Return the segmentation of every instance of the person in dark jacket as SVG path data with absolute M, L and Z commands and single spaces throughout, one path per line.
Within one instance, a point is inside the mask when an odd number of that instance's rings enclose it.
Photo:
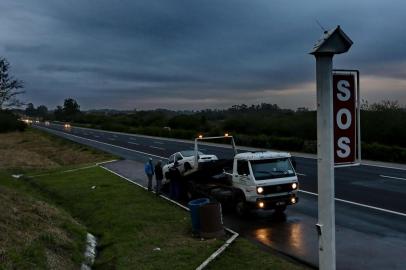
M 145 164 L 144 169 L 145 172 L 147 176 L 148 180 L 148 191 L 152 191 L 152 179 L 154 175 L 154 167 L 152 163 L 152 158 L 149 158 L 149 161 Z
M 158 197 L 161 193 L 161 187 L 163 176 L 162 166 L 162 162 L 160 161 L 159 160 L 155 166 L 155 170 L 156 188 L 156 194 Z
M 175 161 L 174 165 L 169 169 L 170 183 L 170 195 L 171 199 L 178 200 L 180 199 L 180 187 L 181 175 L 178 168 L 177 168 L 179 165 L 177 161 Z

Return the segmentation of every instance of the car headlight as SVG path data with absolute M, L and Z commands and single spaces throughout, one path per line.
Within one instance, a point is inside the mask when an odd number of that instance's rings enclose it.
M 291 186 L 293 190 L 297 189 L 298 185 L 296 182 L 294 184 L 293 182 Z
M 264 189 L 262 187 L 258 187 L 257 190 L 258 195 L 259 194 L 263 193 Z

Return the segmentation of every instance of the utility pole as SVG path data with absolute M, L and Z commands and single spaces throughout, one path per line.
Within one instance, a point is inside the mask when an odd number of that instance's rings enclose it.
M 334 168 L 334 154 L 333 107 L 332 60 L 335 54 L 339 54 L 347 52 L 353 43 L 338 25 L 336 28 L 330 31 L 325 31 L 321 39 L 316 43 L 311 52 L 316 58 L 317 105 L 317 157 L 318 179 L 318 223 L 316 224 L 319 240 L 319 270 L 336 270 L 335 233 Z

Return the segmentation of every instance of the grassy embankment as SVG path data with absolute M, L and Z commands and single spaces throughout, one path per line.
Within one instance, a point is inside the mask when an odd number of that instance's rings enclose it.
M 0 135 L 0 157 L 4 157 L 4 151 L 15 151 L 26 150 L 25 156 L 14 154 L 0 160 L 0 204 L 8 209 L 16 209 L 0 219 L 0 228 L 7 228 L 7 234 L 25 241 L 15 242 L 13 238 L 6 242 L 1 229 L 0 256 L 0 268 L 9 268 L 34 269 L 53 268 L 50 262 L 53 258 L 59 258 L 53 262 L 63 270 L 78 265 L 84 246 L 85 229 L 98 236 L 98 256 L 94 265 L 95 269 L 193 269 L 214 251 L 223 243 L 223 239 L 203 241 L 191 237 L 190 224 L 188 213 L 171 204 L 100 168 L 96 167 L 62 173 L 66 168 L 79 165 L 79 160 L 87 165 L 93 160 L 112 159 L 107 155 L 30 129 L 27 133 L 19 133 Z M 224 255 L 212 264 L 210 269 L 239 269 L 243 268 L 288 269 L 302 269 L 302 267 L 266 252 L 244 239 L 239 239 Z M 50 174 L 34 177 L 25 177 L 16 181 L 10 176 L 10 172 L 19 172 L 20 167 L 26 174 L 37 175 L 40 171 L 51 170 Z M 10 222 L 14 215 L 19 218 L 15 223 Z M 43 253 L 40 257 L 35 254 L 39 250 Z M 48 256 L 49 251 L 54 251 L 54 256 Z M 33 161 L 33 156 L 43 162 Z M 47 146 L 47 151 L 38 146 Z M 30 256 L 25 256 L 24 249 Z

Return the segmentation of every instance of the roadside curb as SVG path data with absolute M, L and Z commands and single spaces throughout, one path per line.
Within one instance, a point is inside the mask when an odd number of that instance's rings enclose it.
M 232 235 L 222 246 L 213 253 L 203 262 L 195 269 L 197 270 L 201 270 L 206 268 L 209 264 L 211 262 L 222 254 L 227 248 L 230 245 L 238 238 L 239 234 L 236 232 L 226 227 L 224 227 L 225 230 Z M 121 178 L 146 190 L 148 188 L 144 186 L 136 182 L 135 182 L 128 178 L 110 169 L 100 165 L 98 166 Z M 184 210 L 189 212 L 190 210 L 189 208 L 165 196 L 161 194 L 161 195 L 158 196 L 176 205 Z M 155 193 L 154 190 L 153 193 Z

